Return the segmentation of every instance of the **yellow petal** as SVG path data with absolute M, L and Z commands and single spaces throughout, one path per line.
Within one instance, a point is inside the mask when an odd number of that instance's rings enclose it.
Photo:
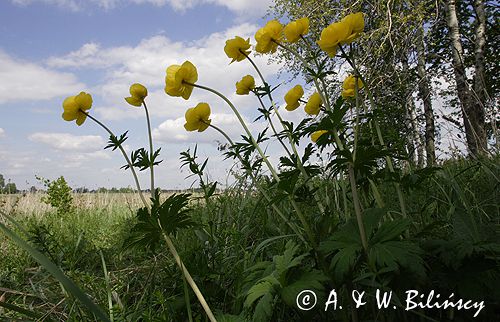
M 194 109 L 199 118 L 199 119 L 206 120 L 210 117 L 211 112 L 210 107 L 207 103 L 199 103 Z
M 77 117 L 77 116 L 76 112 L 72 111 L 69 111 L 67 110 L 63 112 L 62 117 L 65 121 L 72 121 L 76 119 Z
M 324 134 L 329 132 L 326 130 L 318 130 L 320 131 L 316 131 L 311 134 L 311 137 L 310 137 L 313 142 L 317 142 L 317 140 Z
M 77 114 L 76 123 L 79 127 L 80 126 L 83 124 L 86 119 L 87 115 L 81 112 L 80 112 Z
M 196 124 L 192 123 L 185 122 L 187 123 L 184 124 L 184 128 L 188 131 L 193 131 L 198 130 L 198 126 Z
M 237 36 L 233 39 L 227 40 L 225 45 L 224 50 L 227 56 L 232 59 L 231 63 L 235 61 L 240 61 L 246 58 L 246 57 L 250 52 L 248 49 L 250 48 L 250 44 L 249 39 L 245 40 L 242 38 L 238 36 Z
M 142 104 L 142 100 L 132 96 L 133 97 L 126 97 L 125 99 L 130 105 L 137 106 L 141 106 Z
M 133 83 L 135 84 L 131 85 L 129 91 L 132 97 L 135 97 L 142 101 L 148 94 L 147 88 L 141 84 L 137 83 Z
M 197 122 L 198 120 L 198 115 L 194 108 L 190 108 L 186 111 L 185 116 L 186 122 L 192 124 Z
M 85 111 L 86 110 L 90 109 L 93 101 L 92 100 L 92 96 L 89 94 L 84 92 L 80 92 L 75 98 L 75 102 L 78 104 L 79 108 L 80 109 Z
M 255 79 L 250 75 L 245 75 L 240 81 L 236 83 L 236 93 L 239 95 L 245 95 L 249 94 L 250 90 L 254 89 L 255 87 Z
M 294 87 L 286 93 L 284 99 L 287 104 L 285 108 L 286 110 L 291 111 L 292 111 L 299 107 L 300 103 L 299 102 L 300 98 L 303 96 L 304 92 L 302 86 L 298 85 Z
M 318 92 L 314 92 L 316 93 L 312 94 L 305 106 L 305 112 L 310 115 L 318 115 L 320 111 L 321 99 L 321 97 Z

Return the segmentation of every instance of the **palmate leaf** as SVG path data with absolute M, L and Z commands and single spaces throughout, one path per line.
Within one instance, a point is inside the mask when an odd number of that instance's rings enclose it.
M 160 240 L 162 233 L 166 233 L 167 235 L 174 234 L 181 229 L 193 227 L 197 225 L 192 219 L 189 214 L 190 210 L 187 206 L 190 194 L 174 194 L 170 196 L 162 203 L 160 203 L 160 194 L 158 188 L 152 200 L 151 215 L 145 207 L 138 209 L 136 217 L 136 223 L 131 230 L 130 235 L 126 240 L 124 244 L 124 248 L 128 248 L 136 246 L 144 247 L 154 249 Z
M 269 275 L 260 280 L 259 282 L 251 287 L 247 293 L 247 295 L 244 304 L 245 307 L 252 307 L 253 303 L 262 297 L 267 294 L 273 294 L 280 285 L 279 281 L 272 275 Z
M 370 246 L 368 256 L 369 260 L 379 267 L 389 267 L 397 265 L 407 269 L 412 272 L 417 276 L 421 278 L 425 276 L 425 269 L 421 255 L 423 253 L 419 246 L 409 241 L 397 241 L 393 240 L 379 243 Z
M 301 264 L 303 260 L 308 254 L 304 254 L 297 256 L 296 255 L 299 248 L 293 241 L 289 241 L 285 246 L 285 250 L 283 255 L 277 255 L 273 257 L 273 261 L 275 265 L 275 271 L 276 275 L 281 283 L 281 284 L 285 284 L 285 276 L 288 270 Z
M 319 296 L 321 296 L 321 294 L 324 289 L 323 283 L 330 279 L 322 272 L 318 270 L 313 270 L 311 271 L 307 271 L 302 274 L 299 279 L 288 285 L 281 290 L 281 296 L 284 302 L 291 307 L 296 307 L 296 298 L 298 294 L 302 291 L 307 289 L 312 290 Z
M 273 301 L 274 297 L 272 293 L 266 293 L 259 299 L 255 308 L 253 317 L 253 321 L 256 322 L 265 322 L 269 321 L 272 316 L 273 306 Z
M 104 148 L 105 149 L 112 148 L 112 151 L 116 150 L 121 145 L 129 138 L 125 135 L 127 135 L 128 131 L 124 132 L 126 133 L 121 134 L 119 138 L 113 135 L 110 135 L 110 137 L 108 143 Z

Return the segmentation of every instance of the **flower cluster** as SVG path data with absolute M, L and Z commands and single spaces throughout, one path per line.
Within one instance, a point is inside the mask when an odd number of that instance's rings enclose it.
M 349 43 L 356 39 L 364 29 L 364 19 L 362 13 L 354 13 L 356 14 L 351 14 L 345 17 L 339 22 L 332 23 L 322 31 L 320 38 L 317 42 L 321 49 L 327 53 L 331 57 L 335 57 L 337 49 L 339 45 Z

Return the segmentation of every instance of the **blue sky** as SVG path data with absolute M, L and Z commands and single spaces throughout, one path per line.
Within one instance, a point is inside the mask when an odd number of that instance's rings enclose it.
M 143 83 L 149 90 L 147 101 L 152 118 L 153 136 L 157 147 L 161 147 L 163 161 L 158 169 L 156 181 L 161 188 L 188 188 L 193 181 L 184 179 L 190 173 L 180 169 L 179 153 L 198 144 L 199 158 L 209 157 L 208 173 L 211 178 L 222 183 L 231 182 L 230 170 L 234 164 L 224 160 L 217 148 L 217 142 L 224 142 L 219 134 L 210 129 L 202 133 L 184 131 L 184 111 L 200 102 L 208 102 L 212 110 L 212 123 L 222 128 L 236 141 L 243 132 L 236 118 L 222 101 L 210 93 L 195 89 L 189 101 L 167 96 L 164 92 L 165 69 L 172 64 L 180 64 L 187 59 L 197 66 L 200 84 L 215 88 L 229 97 L 248 121 L 255 119 L 258 102 L 255 97 L 235 95 L 235 83 L 248 74 L 257 76 L 247 61 L 230 64 L 223 50 L 226 40 L 239 35 L 254 42 L 253 35 L 266 21 L 262 18 L 273 0 L 5 0 L 0 2 L 0 159 L 0 173 L 17 184 L 22 189 L 40 185 L 35 178 L 36 174 L 51 180 L 63 175 L 72 187 L 125 187 L 133 185 L 131 174 L 119 169 L 124 163 L 120 153 L 103 150 L 108 138 L 107 134 L 89 119 L 80 128 L 73 122 L 66 122 L 61 119 L 63 98 L 85 91 L 91 93 L 94 100 L 91 113 L 118 134 L 130 130 L 125 148 L 130 151 L 147 145 L 146 123 L 143 109 L 130 106 L 124 100 L 132 83 Z M 282 84 L 273 97 L 281 99 L 286 90 L 298 83 L 304 83 L 299 79 L 291 80 L 286 73 L 278 77 L 280 66 L 268 63 L 268 56 L 253 56 L 268 81 L 273 85 Z M 461 152 L 464 146 L 442 122 L 440 130 L 442 136 L 441 151 L 449 151 L 455 147 Z M 281 147 L 271 140 L 264 148 L 275 165 L 282 154 Z M 306 116 L 302 108 L 290 113 L 284 113 L 286 119 L 296 122 Z M 263 122 L 249 123 L 254 133 L 264 127 Z M 141 173 L 142 187 L 148 187 L 147 173 Z M 345 67 L 339 77 L 345 77 Z M 306 97 L 312 90 L 306 87 Z M 437 102 L 439 112 L 443 102 Z
M 128 95 L 128 87 L 138 81 L 150 89 L 147 101 L 151 111 L 154 136 L 157 148 L 161 146 L 163 162 L 157 171 L 157 181 L 162 188 L 186 188 L 193 181 L 184 179 L 189 173 L 179 170 L 179 153 L 198 143 L 200 158 L 209 157 L 209 176 L 222 182 L 231 181 L 227 174 L 233 164 L 224 161 L 217 149 L 217 140 L 223 141 L 214 131 L 188 133 L 183 129 L 185 109 L 207 101 L 212 107 L 212 119 L 236 140 L 242 132 L 235 118 L 221 101 L 209 93 L 195 90 L 190 100 L 168 97 L 163 91 L 166 66 L 189 60 L 198 67 L 199 83 L 213 87 L 229 95 L 248 120 L 253 119 L 258 102 L 252 97 L 234 95 L 234 84 L 245 74 L 255 74 L 248 63 L 230 64 L 223 51 L 225 41 L 237 35 L 253 38 L 255 31 L 266 21 L 262 19 L 271 0 L 30 0 L 8 0 L 0 2 L 0 112 L 0 173 L 14 182 L 21 188 L 40 185 L 35 178 L 35 174 L 52 180 L 63 174 L 72 187 L 122 187 L 134 184 L 130 174 L 118 168 L 124 163 L 119 153 L 103 150 L 108 137 L 104 131 L 88 119 L 80 128 L 73 122 L 64 122 L 61 117 L 63 98 L 85 91 L 91 93 L 94 100 L 91 113 L 119 134 L 129 129 L 130 137 L 126 147 L 129 151 L 147 145 L 147 136 L 144 110 L 127 105 L 123 98 Z M 267 57 L 255 57 L 256 62 L 261 66 L 265 76 L 275 81 L 279 66 L 267 64 Z M 269 155 L 280 154 L 271 146 L 267 147 Z M 252 124 L 254 130 L 262 129 L 263 123 Z M 144 188 L 148 186 L 145 175 L 141 179 Z M 299 112 L 295 119 L 305 116 Z

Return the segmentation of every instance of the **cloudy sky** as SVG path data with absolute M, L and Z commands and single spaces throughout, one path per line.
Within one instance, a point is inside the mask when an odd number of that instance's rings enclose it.
M 54 179 L 63 174 L 72 187 L 124 187 L 134 184 L 129 173 L 119 169 L 124 162 L 119 153 L 103 150 L 108 137 L 104 131 L 89 119 L 79 128 L 74 122 L 66 122 L 61 118 L 63 98 L 85 91 L 91 93 L 94 100 L 91 113 L 118 134 L 129 129 L 128 151 L 147 145 L 146 123 L 143 110 L 129 105 L 124 101 L 131 83 L 140 82 L 149 88 L 148 100 L 156 146 L 162 148 L 162 165 L 158 168 L 157 183 L 164 188 L 187 188 L 193 181 L 184 179 L 189 173 L 180 170 L 179 153 L 198 144 L 200 158 L 209 157 L 209 173 L 213 179 L 225 183 L 232 164 L 224 161 L 217 150 L 217 141 L 223 141 L 222 137 L 210 129 L 202 133 L 187 133 L 183 127 L 185 110 L 201 101 L 211 104 L 213 122 L 226 130 L 236 140 L 243 131 L 226 105 L 212 94 L 195 89 L 189 101 L 167 96 L 164 91 L 165 68 L 189 60 L 198 67 L 199 83 L 218 89 L 229 96 L 248 120 L 254 119 L 258 102 L 253 96 L 235 96 L 235 82 L 247 74 L 255 74 L 247 62 L 230 64 L 223 50 L 225 41 L 237 35 L 253 39 L 254 32 L 266 21 L 262 19 L 271 0 L 6 0 L 0 2 L 0 142 L 0 173 L 14 182 L 22 189 L 40 185 L 34 175 Z M 267 57 L 256 57 L 255 61 L 261 66 L 265 77 L 274 82 L 284 82 L 277 75 L 280 66 L 267 64 Z M 290 118 L 301 119 L 305 114 L 299 110 Z M 280 153 L 271 145 L 266 148 L 271 155 Z M 261 128 L 263 124 L 253 124 L 254 131 Z M 145 174 L 142 179 L 144 188 L 148 186 Z

